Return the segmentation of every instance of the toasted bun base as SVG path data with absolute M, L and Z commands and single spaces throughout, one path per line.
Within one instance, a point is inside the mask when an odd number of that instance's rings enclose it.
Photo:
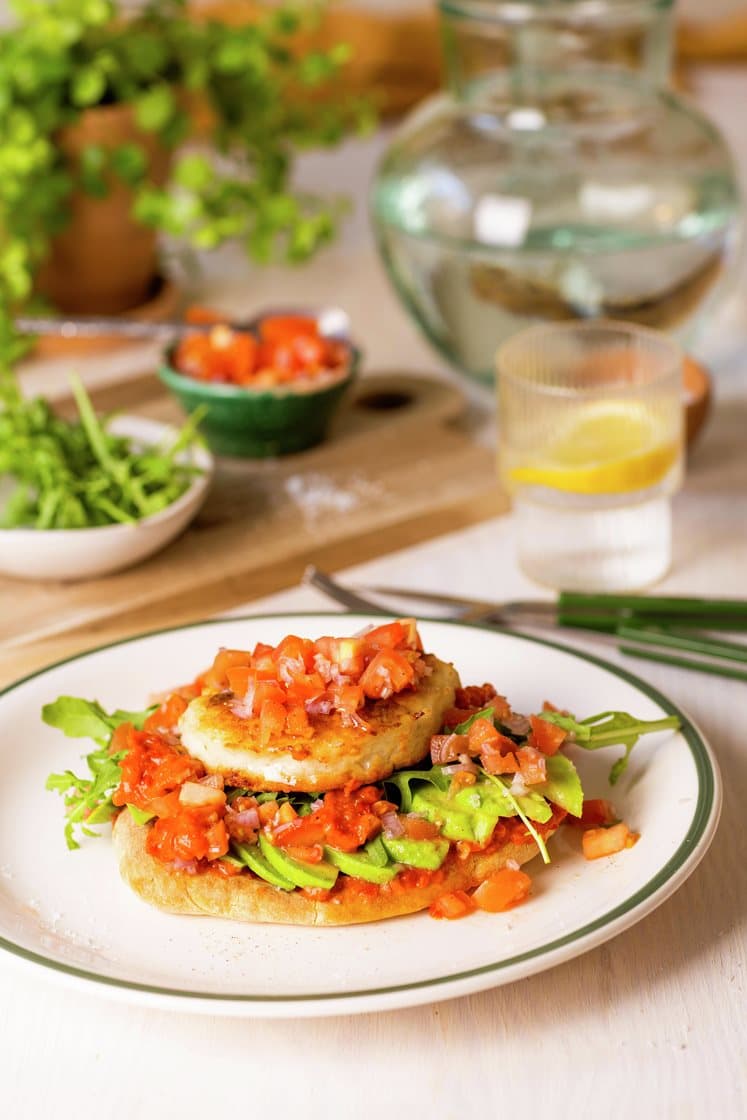
M 539 854 L 535 844 L 509 844 L 490 854 L 475 854 L 463 861 L 451 853 L 443 865 L 444 877 L 438 883 L 392 894 L 385 890 L 371 896 L 355 892 L 339 894 L 324 902 L 304 896 L 299 890 L 285 892 L 247 874 L 225 878 L 213 873 L 195 875 L 173 870 L 148 854 L 145 845 L 148 827 L 136 824 L 128 812 L 124 810 L 116 820 L 113 834 L 121 874 L 126 883 L 147 902 L 172 913 L 220 917 L 237 921 L 307 925 L 341 925 L 370 922 L 412 913 L 426 908 L 443 893 L 459 889 L 470 889 L 512 859 L 521 865 Z

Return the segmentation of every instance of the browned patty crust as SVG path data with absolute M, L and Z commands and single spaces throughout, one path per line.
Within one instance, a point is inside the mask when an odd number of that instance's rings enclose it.
M 375 784 L 396 770 L 413 766 L 427 756 L 431 737 L 440 730 L 444 714 L 453 704 L 459 680 L 455 667 L 431 655 L 424 655 L 431 674 L 422 679 L 416 689 L 409 689 L 386 700 L 368 701 L 360 713 L 372 730 L 344 726 L 338 713 L 310 717 L 315 733 L 309 740 L 282 734 L 264 746 L 261 742 L 259 718 L 237 714 L 235 698 L 229 693 L 204 694 L 191 701 L 179 724 L 184 749 L 202 762 L 208 771 L 222 774 L 229 784 L 259 790 L 322 792 L 352 784 Z

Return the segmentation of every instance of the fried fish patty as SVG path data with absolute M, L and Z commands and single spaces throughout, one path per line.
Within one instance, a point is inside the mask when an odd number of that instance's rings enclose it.
M 222 774 L 228 783 L 252 789 L 322 792 L 352 783 L 367 784 L 378 782 L 396 770 L 414 765 L 428 755 L 430 738 L 439 731 L 445 711 L 453 705 L 459 678 L 453 666 L 427 654 L 424 659 L 433 672 L 422 680 L 416 689 L 404 691 L 386 700 L 368 701 L 360 713 L 372 731 L 344 726 L 339 714 L 310 717 L 314 732 L 313 738 L 303 739 L 282 734 L 266 745 L 261 744 L 259 719 L 238 714 L 235 699 L 230 693 L 203 694 L 192 701 L 181 718 L 179 728 L 184 749 L 203 763 L 208 771 Z

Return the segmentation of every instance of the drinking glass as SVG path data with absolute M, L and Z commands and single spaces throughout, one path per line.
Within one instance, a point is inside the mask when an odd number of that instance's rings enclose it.
M 682 353 L 672 340 L 657 332 L 625 323 L 597 321 L 581 324 L 540 325 L 516 335 L 499 349 L 497 357 L 499 412 L 499 468 L 502 480 L 513 499 L 519 561 L 526 573 L 542 584 L 569 590 L 623 591 L 640 589 L 663 577 L 671 562 L 671 496 L 682 482 L 684 417 L 682 386 Z

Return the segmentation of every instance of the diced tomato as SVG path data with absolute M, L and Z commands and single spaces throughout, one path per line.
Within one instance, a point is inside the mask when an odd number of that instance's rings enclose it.
M 336 710 L 350 722 L 364 703 L 364 694 L 361 685 L 334 685 L 330 690 Z
M 479 710 L 487 706 L 492 698 L 496 696 L 496 690 L 493 685 L 487 683 L 481 686 L 471 686 L 456 688 L 455 701 L 456 706 L 463 709 L 472 708 Z
M 226 676 L 228 687 L 235 696 L 244 698 L 249 690 L 250 681 L 253 685 L 257 678 L 256 671 L 248 666 L 238 666 L 238 667 L 227 669 Z
M 455 707 L 464 710 L 479 711 L 493 706 L 495 718 L 499 721 L 510 714 L 510 706 L 504 697 L 498 694 L 494 686 L 487 683 L 481 686 L 470 686 L 456 690 Z M 462 715 L 462 720 L 468 717 Z
M 301 371 L 313 371 L 321 368 L 327 363 L 327 347 L 325 339 L 318 335 L 300 334 L 287 344 L 292 348 L 295 368 Z
M 280 825 L 286 824 L 298 818 L 298 814 L 297 812 L 289 801 L 283 801 L 279 806 L 277 819 Z
M 400 620 L 377 627 L 365 634 L 365 642 L 373 649 L 398 649 L 405 645 L 408 633 L 406 626 Z
M 285 724 L 285 731 L 290 736 L 304 739 L 311 738 L 314 734 L 314 729 L 311 724 L 308 716 L 303 705 L 296 704 L 288 709 Z
M 205 773 L 203 765 L 197 760 L 177 752 L 153 732 L 137 731 L 129 724 L 123 724 L 118 728 L 112 741 L 113 750 L 128 750 L 121 762 L 121 781 L 113 796 L 114 804 L 120 806 L 130 803 L 147 811 L 151 811 L 151 802 L 177 790 L 184 782 L 202 777 Z
M 274 702 L 279 704 L 285 708 L 287 701 L 287 692 L 277 681 L 269 680 L 265 680 L 256 682 L 254 698 L 254 709 L 255 713 L 260 713 L 267 702 Z
M 228 375 L 228 379 L 240 385 L 252 384 L 256 368 L 258 345 L 256 338 L 248 332 L 233 332 L 233 338 L 225 354 L 225 368 Z
M 633 833 L 624 822 L 620 822 L 607 828 L 595 828 L 584 831 L 582 841 L 582 848 L 584 856 L 588 861 L 611 855 L 633 846 L 639 840 L 639 834 Z
M 227 649 L 221 649 L 216 656 L 212 666 L 203 677 L 206 687 L 220 690 L 228 686 L 227 670 L 241 666 L 248 667 L 251 663 L 251 655 L 246 651 Z
M 279 831 L 273 833 L 273 838 L 276 845 L 283 848 L 290 847 L 311 846 L 325 843 L 327 828 L 327 821 L 318 811 L 304 816 L 298 816 Z M 260 816 L 262 816 L 261 810 L 265 807 L 260 805 Z
M 364 670 L 366 665 L 366 642 L 361 638 L 339 638 L 323 637 L 316 642 L 317 649 L 331 662 L 338 667 L 342 675 L 358 678 Z
M 547 780 L 546 755 L 533 746 L 526 745 L 516 750 L 516 757 L 519 763 L 521 777 L 527 785 L 539 784 Z
M 301 672 L 310 671 L 313 667 L 313 661 L 315 652 L 315 644 L 308 639 L 301 638 L 295 635 L 289 635 L 282 640 L 275 650 L 273 655 L 276 663 L 286 662 L 302 664 Z
M 420 652 L 423 651 L 422 641 L 417 626 L 416 618 L 405 618 L 398 620 L 405 630 L 405 644 L 407 648 Z
M 483 709 L 464 709 L 453 707 L 446 710 L 443 717 L 443 727 L 447 729 L 452 729 L 460 725 L 472 716 L 476 714 Z
M 467 916 L 475 910 L 475 904 L 467 892 L 462 890 L 458 890 L 441 894 L 430 906 L 428 911 L 431 917 L 439 919 L 455 920 Z
M 360 678 L 360 685 L 367 697 L 374 698 L 386 698 L 412 684 L 415 678 L 414 668 L 400 653 L 393 649 L 381 649 L 369 664 Z
M 452 777 L 449 787 L 449 795 L 453 796 L 462 789 L 476 785 L 477 778 L 475 774 L 468 770 L 459 770 Z
M 279 812 L 279 803 L 275 800 L 271 799 L 264 802 L 258 806 L 258 813 L 261 823 L 264 825 L 272 822 Z
M 318 672 L 300 674 L 293 678 L 286 688 L 288 699 L 302 704 L 309 700 L 315 699 L 323 694 L 326 686 L 322 678 Z
M 175 817 L 184 811 L 180 800 L 181 786 L 179 786 L 170 793 L 151 797 L 147 799 L 147 811 L 151 812 L 161 818 L 166 818 Z M 135 804 L 134 798 L 130 798 L 130 803 Z M 140 808 L 146 808 L 142 804 Z
M 583 803 L 583 810 L 580 818 L 570 818 L 569 823 L 579 828 L 585 829 L 592 828 L 607 827 L 618 822 L 619 818 L 611 802 L 603 799 L 586 799 Z
M 519 770 L 519 764 L 516 755 L 513 751 L 493 750 L 486 749 L 481 753 L 480 760 L 483 767 L 488 773 L 495 774 L 502 774 L 517 773 Z M 510 739 L 512 746 L 516 746 Z
M 146 849 L 148 853 L 165 862 L 180 860 L 186 861 L 208 859 L 218 859 L 228 851 L 228 835 L 222 820 L 214 821 L 198 813 L 183 813 L 175 817 L 156 820 L 148 832 L 146 840 Z
M 204 858 L 211 860 L 216 859 L 226 854 L 229 846 L 229 837 L 223 820 L 219 820 L 207 829 L 205 835 L 207 843 L 207 850 Z
M 381 820 L 371 807 L 381 799 L 381 791 L 376 787 L 364 787 L 353 792 L 342 790 L 331 791 L 324 795 L 322 806 L 306 816 L 298 817 L 276 831 L 274 838 L 279 847 L 304 846 L 324 843 L 344 851 L 354 851 L 381 830 Z
M 181 716 L 186 709 L 188 702 L 183 696 L 176 692 L 168 696 L 152 714 L 144 721 L 143 729 L 147 731 L 167 731 L 175 728 Z
M 264 341 L 270 343 L 287 342 L 299 337 L 314 337 L 318 335 L 318 328 L 316 320 L 310 317 L 297 315 L 285 315 L 283 316 L 267 316 L 261 321 L 259 329 L 260 338 Z
M 529 744 L 539 750 L 546 755 L 551 756 L 556 753 L 566 738 L 567 732 L 562 728 L 557 726 L 538 716 L 530 716 L 531 733 L 529 739 Z
M 479 909 L 493 913 L 506 911 L 515 907 L 525 901 L 531 890 L 531 878 L 524 872 L 518 869 L 504 868 L 493 873 L 477 887 L 472 896 L 475 904 Z
M 440 837 L 440 830 L 436 824 L 422 818 L 404 815 L 400 817 L 401 822 L 404 828 L 406 838 L 414 840 L 431 840 Z
M 177 346 L 174 352 L 174 364 L 179 371 L 187 375 L 200 380 L 216 380 L 220 377 L 221 367 L 220 359 L 215 354 L 207 334 L 197 334 L 184 337 Z
M 286 710 L 284 704 L 277 700 L 267 699 L 262 705 L 259 711 L 260 729 L 260 741 L 263 746 L 267 746 L 272 740 L 281 736 L 285 728 Z
M 498 749 L 497 745 L 502 737 L 488 718 L 479 718 L 469 728 L 468 735 L 470 754 L 475 755 L 479 754 L 484 747 Z
M 559 714 L 566 716 L 570 716 L 571 714 L 568 710 L 559 708 L 550 701 L 548 700 L 544 700 L 542 706 L 542 712 L 549 712 Z
M 396 804 L 383 799 L 377 800 L 371 806 L 372 810 L 377 816 L 382 817 L 386 814 L 392 812 L 396 812 L 398 808 Z

